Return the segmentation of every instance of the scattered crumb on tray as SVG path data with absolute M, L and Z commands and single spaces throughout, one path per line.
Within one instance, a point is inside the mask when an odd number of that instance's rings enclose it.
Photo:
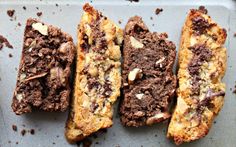
M 56 3 L 56 5 L 55 3 L 56 7 L 60 6 Z
M 26 6 L 21 7 L 24 9 L 22 10 L 26 10 L 27 9 Z
M 32 129 L 28 131 L 31 133 L 29 134 L 34 135 L 35 134 L 35 130 L 33 129 Z
M 7 39 L 8 38 L 3 37 L 5 36 L 0 35 L 0 51 L 2 49 L 4 44 L 5 44 L 5 46 L 12 49 L 13 47 L 9 42 Z
M 21 23 L 19 21 L 17 25 L 20 26 L 21 26 Z
M 139 2 L 139 0 L 129 0 L 127 1 L 134 2 Z
M 9 58 L 12 58 L 13 56 L 10 52 L 9 54 Z
M 42 12 L 37 12 L 37 16 L 39 17 L 42 16 Z
M 15 10 L 13 9 L 11 10 L 7 10 L 7 13 L 9 17 L 13 17 L 14 13 L 15 15 Z
M 11 142 L 9 139 L 8 143 L 10 144 Z
M 150 17 L 151 20 L 153 20 L 153 17 Z
M 16 125 L 12 125 L 12 127 L 13 131 L 17 132 L 17 126 Z
M 122 21 L 120 20 L 117 22 L 120 24 L 122 24 Z
M 17 141 L 16 144 L 19 144 Z
M 163 11 L 163 9 L 161 8 L 156 8 L 155 13 L 157 15 Z
M 37 10 L 39 10 L 39 7 L 36 7 Z
M 236 33 L 234 33 L 234 37 L 236 37 Z
M 24 128 L 21 132 L 21 134 L 23 137 L 26 133 L 26 130 Z

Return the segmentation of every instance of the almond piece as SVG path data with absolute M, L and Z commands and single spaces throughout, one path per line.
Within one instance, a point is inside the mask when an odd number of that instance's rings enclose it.
M 133 83 L 134 80 L 142 77 L 142 70 L 138 68 L 134 68 L 133 70 L 129 72 L 128 77 L 128 82 L 129 84 Z
M 32 24 L 33 29 L 39 31 L 41 34 L 46 36 L 47 34 L 48 36 L 48 26 L 46 25 L 41 24 L 43 23 L 36 23 Z
M 130 40 L 132 47 L 137 48 L 143 48 L 144 45 L 136 39 L 135 38 L 131 36 L 130 39 Z

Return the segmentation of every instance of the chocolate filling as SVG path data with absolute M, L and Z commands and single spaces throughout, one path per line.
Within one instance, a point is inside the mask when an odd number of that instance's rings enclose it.
M 212 56 L 212 52 L 208 49 L 207 49 L 205 44 L 198 44 L 191 47 L 189 47 L 189 51 L 190 49 L 193 53 L 194 54 L 193 57 L 188 66 L 188 70 L 190 75 L 192 78 L 192 91 L 194 95 L 199 95 L 200 91 L 200 81 L 202 80 L 199 74 L 201 66 L 203 63 L 209 61 Z
M 211 26 L 206 19 L 201 16 L 197 16 L 197 17 L 192 18 L 192 30 L 194 30 L 194 32 L 196 35 L 200 35 L 206 33 L 208 28 L 212 27 Z

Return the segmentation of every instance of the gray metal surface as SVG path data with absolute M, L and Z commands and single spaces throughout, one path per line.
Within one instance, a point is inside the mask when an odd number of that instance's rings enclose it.
M 26 19 L 30 17 L 37 17 L 36 12 L 44 12 L 40 19 L 45 22 L 60 27 L 65 31 L 71 34 L 76 42 L 76 32 L 77 24 L 79 23 L 83 5 L 85 1 L 68 0 L 54 1 L 42 1 L 36 0 L 30 1 L 24 0 L 22 1 L 0 0 L 0 33 L 8 38 L 14 49 L 3 48 L 0 52 L 0 146 L 3 147 L 13 146 L 28 147 L 73 146 L 68 144 L 64 138 L 64 125 L 67 118 L 67 112 L 63 113 L 55 113 L 37 112 L 20 116 L 16 116 L 12 111 L 10 106 L 13 93 L 15 87 L 17 71 L 20 59 L 22 44 L 24 27 Z M 186 1 L 188 0 L 179 1 L 173 0 L 169 1 L 165 0 L 153 1 L 142 0 L 139 3 L 124 1 L 99 0 L 91 2 L 95 7 L 116 22 L 122 21 L 121 25 L 123 28 L 129 17 L 136 15 L 142 16 L 147 25 L 152 31 L 163 32 L 167 32 L 170 40 L 174 42 L 178 48 L 181 30 L 183 24 L 187 13 L 189 9 L 198 7 L 198 5 L 205 5 L 213 19 L 222 26 L 228 30 L 228 36 L 226 46 L 228 49 L 228 67 L 224 80 L 227 84 L 227 90 L 224 107 L 215 121 L 209 134 L 204 139 L 183 145 L 183 146 L 220 147 L 231 147 L 236 146 L 236 97 L 230 89 L 234 87 L 236 79 L 236 50 L 236 38 L 233 37 L 234 32 L 236 32 L 236 22 L 235 1 L 227 0 L 216 0 L 212 1 L 206 0 Z M 128 147 L 138 147 L 142 145 L 145 147 L 170 147 L 175 146 L 172 141 L 166 140 L 166 133 L 167 123 L 161 123 L 150 127 L 132 128 L 124 128 L 120 123 L 116 106 L 114 116 L 114 124 L 112 128 L 108 129 L 107 133 L 99 133 L 97 138 L 92 138 L 93 142 L 92 146 L 111 147 L 115 146 Z M 11 21 L 5 12 L 9 9 L 15 9 L 16 20 Z M 35 128 L 35 135 L 28 133 L 24 136 L 19 133 L 23 129 L 29 130 Z M 154 14 L 157 7 L 165 10 L 157 16 Z M 19 131 L 15 132 L 11 129 L 13 124 L 17 125 Z M 13 57 L 9 58 L 9 53 L 13 53 Z M 22 6 L 26 6 L 27 10 L 23 10 Z M 23 26 L 16 25 L 19 21 Z M 54 5 L 58 2 L 59 6 Z M 153 20 L 149 19 L 153 16 Z

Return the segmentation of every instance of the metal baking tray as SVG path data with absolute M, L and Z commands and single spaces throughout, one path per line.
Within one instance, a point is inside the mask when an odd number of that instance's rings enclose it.
M 12 111 L 11 106 L 12 97 L 16 81 L 17 69 L 19 64 L 22 46 L 23 34 L 26 19 L 30 17 L 39 18 L 35 13 L 42 12 L 42 16 L 39 19 L 47 23 L 60 27 L 73 36 L 75 43 L 77 42 L 76 35 L 76 29 L 82 13 L 82 5 L 86 2 L 90 2 L 94 7 L 102 12 L 116 23 L 121 22 L 120 26 L 124 27 L 129 17 L 136 15 L 142 16 L 151 31 L 163 32 L 167 32 L 169 36 L 169 40 L 172 40 L 176 45 L 178 49 L 182 26 L 185 20 L 188 11 L 192 8 L 196 8 L 200 5 L 205 5 L 211 17 L 218 23 L 227 30 L 228 35 L 226 44 L 228 55 L 228 62 L 227 71 L 224 80 L 227 85 L 227 89 L 224 107 L 215 121 L 208 135 L 204 138 L 191 143 L 187 143 L 181 146 L 222 147 L 231 147 L 236 146 L 236 96 L 232 92 L 236 79 L 236 49 L 236 38 L 233 36 L 236 31 L 236 2 L 232 0 L 189 0 L 140 0 L 140 2 L 132 2 L 125 0 L 94 0 L 90 1 L 64 0 L 18 0 L 0 0 L 0 34 L 8 38 L 14 49 L 3 48 L 0 52 L 0 143 L 0 147 L 16 146 L 25 147 L 77 146 L 68 144 L 64 136 L 64 127 L 68 112 L 58 113 L 36 112 L 20 116 L 16 116 Z M 92 142 L 91 146 L 110 147 L 114 147 L 118 146 L 125 147 L 170 147 L 175 146 L 173 142 L 166 138 L 167 122 L 157 124 L 152 126 L 136 128 L 126 128 L 121 125 L 117 111 L 116 105 L 114 115 L 114 125 L 105 132 L 97 134 L 97 137 L 91 137 Z M 24 129 L 26 130 L 35 129 L 35 135 L 28 133 L 23 137 L 20 132 Z M 15 15 L 12 21 L 6 12 L 9 9 L 15 9 Z M 158 15 L 155 14 L 155 8 L 163 8 L 163 12 Z M 18 131 L 16 132 L 12 130 L 12 125 L 17 125 Z M 9 52 L 14 56 L 9 59 Z M 26 10 L 22 9 L 25 5 Z M 21 22 L 21 26 L 17 25 Z

